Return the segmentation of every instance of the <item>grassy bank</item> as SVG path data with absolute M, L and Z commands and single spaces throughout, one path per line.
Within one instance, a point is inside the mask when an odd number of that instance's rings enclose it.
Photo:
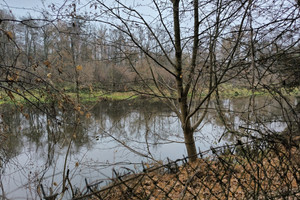
M 79 94 L 80 102 L 84 103 L 95 102 L 105 100 L 112 101 L 127 100 L 131 100 L 140 98 L 144 99 L 148 97 L 138 95 L 133 92 L 114 92 L 99 90 L 81 89 Z M 16 102 L 21 103 L 25 103 L 29 101 L 45 103 L 52 99 L 46 95 L 42 95 L 40 91 L 36 90 L 32 90 L 31 94 L 27 93 L 23 97 L 13 93 L 13 98 L 10 94 L 0 90 L 0 104 L 14 103 Z M 269 95 L 268 91 L 262 89 L 254 91 L 254 93 L 249 89 L 240 87 L 236 87 L 232 85 L 226 84 L 228 85 L 222 85 L 219 89 L 219 93 L 221 97 L 226 98 L 233 98 L 248 97 L 252 95 L 258 96 Z M 78 97 L 75 91 L 68 88 L 64 88 L 62 94 L 67 96 L 74 100 Z M 287 95 L 296 96 L 300 96 L 300 91 L 297 87 L 295 89 L 288 91 L 284 89 L 281 89 L 282 94 Z M 207 94 L 203 93 L 203 97 Z M 52 95 L 53 99 L 55 96 Z
M 132 92 L 113 92 L 99 91 L 95 91 L 93 92 L 80 92 L 79 96 L 80 98 L 80 102 L 84 103 L 87 102 L 95 102 L 103 100 L 109 100 L 114 101 L 132 99 L 136 99 L 138 96 Z M 65 94 L 69 96 L 73 99 L 76 99 L 77 94 L 73 92 L 68 92 Z

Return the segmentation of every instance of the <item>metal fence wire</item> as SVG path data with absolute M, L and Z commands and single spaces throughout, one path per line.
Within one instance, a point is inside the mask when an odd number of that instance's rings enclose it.
M 116 178 L 108 185 L 99 189 L 95 189 L 94 185 L 87 185 L 87 193 L 75 195 L 73 199 L 144 199 L 206 199 L 254 199 L 284 199 L 289 200 L 300 199 L 300 157 L 299 144 L 287 141 L 272 141 L 264 139 L 258 139 L 244 145 L 239 141 L 235 145 L 212 148 L 208 151 L 199 153 L 199 159 L 195 162 L 188 162 L 188 158 L 179 159 L 175 161 L 169 161 L 167 164 L 161 165 L 154 164 L 152 167 L 144 163 L 142 172 L 124 175 L 120 175 L 115 171 Z

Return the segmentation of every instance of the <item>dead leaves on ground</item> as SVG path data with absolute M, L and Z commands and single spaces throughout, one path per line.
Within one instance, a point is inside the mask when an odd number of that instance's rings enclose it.
M 286 194 L 286 192 L 300 191 L 300 180 L 299 163 L 300 159 L 299 148 L 294 148 L 278 152 L 269 151 L 262 157 L 251 160 L 246 156 L 239 156 L 233 155 L 219 156 L 212 159 L 199 159 L 193 163 L 187 163 L 181 166 L 176 173 L 168 173 L 168 170 L 162 167 L 155 170 L 134 175 L 135 177 L 129 179 L 128 178 L 114 182 L 109 190 L 104 189 L 99 194 L 106 199 L 251 199 L 255 198 L 260 199 L 266 199 L 270 198 L 277 199 L 281 199 L 280 195 Z M 295 195 L 295 198 L 300 197 Z

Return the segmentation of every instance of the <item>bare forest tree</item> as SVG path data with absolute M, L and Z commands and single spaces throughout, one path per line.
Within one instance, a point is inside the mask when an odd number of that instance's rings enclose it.
M 162 165 L 151 153 L 149 146 L 158 144 L 160 139 L 168 142 L 169 132 L 150 134 L 149 119 L 154 118 L 148 109 L 143 113 L 146 123 L 144 137 L 140 137 L 144 130 L 139 123 L 131 123 L 129 129 L 119 122 L 126 114 L 128 106 L 138 107 L 130 103 L 117 107 L 110 106 L 111 102 L 106 103 L 94 112 L 83 104 L 83 99 L 88 97 L 92 101 L 106 101 L 106 94 L 114 92 L 128 92 L 133 96 L 138 95 L 142 98 L 154 98 L 160 100 L 168 109 L 173 118 L 174 113 L 181 126 L 182 138 L 190 163 L 183 159 L 186 165 L 185 181 L 181 175 L 175 176 L 182 188 L 181 195 L 190 190 L 188 185 L 198 178 L 206 186 L 193 196 L 199 198 L 200 193 L 206 194 L 207 188 L 212 195 L 215 191 L 206 187 L 210 185 L 215 188 L 213 180 L 221 186 L 225 184 L 228 190 L 223 187 L 223 194 L 229 199 L 232 185 L 238 185 L 234 192 L 237 196 L 239 188 L 255 200 L 264 194 L 267 199 L 273 195 L 273 184 L 283 196 L 295 191 L 295 196 L 299 197 L 299 192 L 300 92 L 300 0 L 279 0 L 275 1 L 261 0 L 114 0 L 65 0 L 60 3 L 52 3 L 45 10 L 18 18 L 9 10 L 0 10 L 0 100 L 14 103 L 19 112 L 5 118 L 11 122 L 6 124 L 4 116 L 0 113 L 0 140 L 5 141 L 9 132 L 7 124 L 11 126 L 13 130 L 22 125 L 19 119 L 24 118 L 30 121 L 29 125 L 39 124 L 41 133 L 46 132 L 49 152 L 45 167 L 50 167 L 54 154 L 54 147 L 59 140 L 63 140 L 62 146 L 67 148 L 62 171 L 62 181 L 56 188 L 58 192 L 52 192 L 53 179 L 49 189 L 51 197 L 56 198 L 59 193 L 61 200 L 68 191 L 74 197 L 80 195 L 69 179 L 68 161 L 73 145 L 80 147 L 80 142 L 85 141 L 91 144 L 100 137 L 109 137 L 130 151 L 145 158 L 155 160 L 155 164 Z M 216 140 L 228 139 L 231 144 L 217 147 L 206 151 L 207 159 L 198 159 L 202 152 L 197 152 L 196 138 L 204 129 L 205 123 L 218 126 L 222 132 Z M 110 109 L 113 113 L 110 117 L 117 131 L 123 129 L 114 135 L 105 130 L 108 121 L 101 115 L 102 128 L 86 129 L 84 120 L 99 123 L 93 116 L 100 115 Z M 146 148 L 132 147 L 128 143 L 134 134 L 121 135 L 125 132 L 138 132 L 139 137 L 131 139 L 140 144 L 144 139 Z M 12 139 L 11 143 L 0 147 L 0 162 L 7 162 L 11 155 L 6 158 L 1 153 L 9 150 L 8 146 L 16 145 Z M 225 93 L 229 90 L 232 96 L 238 96 L 240 91 L 245 91 L 247 98 L 237 99 L 234 105 Z M 25 106 L 25 102 L 43 113 L 43 121 Z M 159 182 L 148 176 L 159 189 L 152 188 L 150 193 L 161 190 Z M 133 194 L 129 185 L 124 184 L 126 191 L 123 195 Z M 86 186 L 91 192 L 88 196 L 96 194 L 85 179 Z M 215 169 L 218 164 L 223 167 L 224 175 Z M 0 176 L 0 188 L 5 199 L 4 188 Z M 166 172 L 163 165 L 161 172 L 168 177 L 172 173 Z M 83 129 L 94 131 L 91 138 Z M 198 165 L 191 176 L 189 168 Z M 171 190 L 175 191 L 178 184 L 174 182 Z M 126 183 L 120 177 L 116 174 L 120 183 Z M 34 136 L 29 127 L 27 135 Z M 44 173 L 36 184 L 44 179 Z M 270 185 L 275 176 L 278 180 Z M 278 185 L 286 178 L 288 182 Z M 148 173 L 142 163 L 144 170 L 143 175 Z M 163 119 L 158 126 L 164 126 Z M 164 191 L 168 199 L 170 193 Z M 248 185 L 247 178 L 253 181 Z M 148 142 L 151 136 L 154 142 Z M 75 169 L 80 165 L 76 161 Z M 217 191 L 216 198 L 222 192 Z M 211 179 L 213 170 L 215 178 Z M 47 195 L 43 190 L 43 194 L 46 199 Z M 141 185 L 139 181 L 134 187 Z M 233 177 L 232 182 L 227 177 Z M 144 185 L 148 188 L 147 180 Z M 258 96 L 264 94 L 263 99 Z M 11 112 L 6 108 L 6 113 Z M 203 173 L 207 169 L 211 170 Z
M 15 19 L 12 15 L 5 12 L 6 11 L 1 11 L 1 22 L 0 26 L 1 40 L 0 81 L 1 79 L 0 87 L 12 101 L 16 102 L 18 97 L 21 97 L 31 104 L 41 109 L 43 107 L 38 105 L 42 96 L 50 95 L 50 91 L 56 91 L 43 75 L 44 74 L 39 73 L 37 67 L 41 61 L 40 47 L 38 43 L 39 39 L 38 34 L 39 30 L 43 25 L 37 23 L 37 22 L 26 19 L 19 20 Z M 35 93 L 34 90 L 39 90 L 39 85 L 45 87 L 39 94 Z M 27 97 L 32 96 L 31 100 Z
M 191 1 L 179 0 L 117 1 L 94 0 L 85 4 L 75 1 L 66 1 L 59 7 L 51 6 L 53 15 L 48 14 L 34 20 L 31 16 L 18 20 L 1 10 L 1 88 L 14 100 L 14 94 L 26 97 L 26 92 L 38 99 L 50 88 L 58 94 L 60 86 L 75 88 L 78 95 L 81 87 L 107 85 L 115 91 L 130 90 L 142 95 L 159 98 L 175 112 L 180 121 L 188 155 L 191 161 L 196 160 L 197 150 L 193 135 L 203 122 L 204 118 L 214 102 L 227 132 L 243 135 L 249 132 L 236 129 L 233 122 L 224 115 L 221 101 L 222 85 L 229 84 L 249 89 L 252 95 L 249 103 L 248 116 L 243 130 L 251 130 L 250 116 L 255 114 L 255 92 L 264 90 L 277 97 L 282 96 L 285 102 L 291 105 L 280 89 L 286 87 L 293 88 L 299 85 L 299 68 L 298 64 L 299 48 L 299 38 L 296 33 L 299 29 L 299 1 L 286 1 L 282 0 L 274 2 L 263 0 L 240 1 L 230 0 L 217 0 Z M 32 89 L 42 85 L 41 96 L 32 93 Z M 47 92 L 57 103 L 57 95 Z M 90 12 L 80 12 L 79 5 L 84 8 Z
M 139 87 L 133 87 L 136 92 L 160 98 L 176 113 L 181 123 L 188 155 L 191 161 L 195 161 L 197 153 L 194 138 L 194 133 L 201 124 L 209 108 L 209 104 L 213 96 L 219 98 L 220 86 L 225 83 L 237 84 L 251 89 L 253 94 L 259 89 L 265 88 L 271 85 L 281 84 L 273 70 L 280 70 L 278 57 L 285 56 L 281 53 L 294 52 L 300 44 L 294 30 L 299 30 L 299 9 L 295 1 L 277 1 L 273 3 L 261 0 L 241 1 L 222 0 L 212 1 L 182 1 L 178 0 L 166 1 L 148 1 L 144 4 L 139 1 L 126 2 L 117 0 L 112 2 L 97 0 L 90 6 L 95 6 L 95 13 L 100 13 L 92 20 L 123 33 L 123 42 L 115 45 L 127 60 L 133 71 L 137 74 L 138 78 L 143 84 Z M 147 63 L 147 69 L 141 70 L 132 58 L 133 54 Z M 229 132 L 234 132 L 231 127 L 227 126 Z M 168 81 L 162 74 L 168 74 Z M 129 50 L 125 50 L 125 46 L 130 46 Z

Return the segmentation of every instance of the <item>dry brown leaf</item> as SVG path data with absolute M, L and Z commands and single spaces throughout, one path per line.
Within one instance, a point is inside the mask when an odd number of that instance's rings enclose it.
M 13 38 L 13 33 L 9 31 L 7 31 L 6 34 L 8 38 L 8 39 L 12 40 Z
M 82 70 L 82 66 L 81 65 L 77 65 L 76 68 L 77 71 L 81 71 Z
M 24 113 L 25 118 L 28 120 L 29 119 L 29 115 L 26 113 Z
M 15 98 L 11 91 L 8 91 L 7 93 L 11 100 L 15 100 Z
M 88 120 L 91 116 L 91 114 L 90 113 L 86 113 L 86 117 Z
M 46 60 L 45 62 L 44 60 L 44 65 L 45 63 L 46 67 L 50 68 L 51 66 L 51 65 L 50 61 Z

